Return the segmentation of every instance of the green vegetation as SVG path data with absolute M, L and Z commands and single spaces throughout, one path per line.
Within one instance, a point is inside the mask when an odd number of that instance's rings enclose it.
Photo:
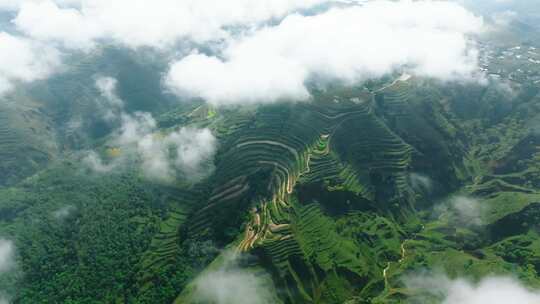
M 466 277 L 476 281 L 490 274 L 505 274 L 517 277 L 530 286 L 540 286 L 540 237 L 535 229 L 540 217 L 540 136 L 531 130 L 530 121 L 540 113 L 540 94 L 526 86 L 511 99 L 512 107 L 487 106 L 508 98 L 495 88 L 444 84 L 412 78 L 405 81 L 370 81 L 369 88 L 333 86 L 324 91 L 313 89 L 313 100 L 306 103 L 285 103 L 243 108 L 214 108 L 197 101 L 172 107 L 164 103 L 155 113 L 159 128 L 165 131 L 184 126 L 210 127 L 220 143 L 211 176 L 195 184 L 180 180 L 164 185 L 146 180 L 136 168 L 129 165 L 107 174 L 93 173 L 83 167 L 73 149 L 90 146 L 113 155 L 119 152 L 106 144 L 107 127 L 101 130 L 97 121 L 89 122 L 93 134 L 72 134 L 61 139 L 64 146 L 56 150 L 40 144 L 49 134 L 19 135 L 25 130 L 6 114 L 15 109 L 0 109 L 0 153 L 6 173 L 0 191 L 0 237 L 14 241 L 17 252 L 17 268 L 0 279 L 0 290 L 12 290 L 15 303 L 198 303 L 196 276 L 223 268 L 226 260 L 219 249 L 228 248 L 250 257 L 238 267 L 259 276 L 272 287 L 273 298 L 285 303 L 402 303 L 418 295 L 405 284 L 407 276 L 426 269 L 444 272 L 451 278 Z M 132 100 L 127 111 L 144 109 L 157 90 L 151 83 L 139 92 L 130 91 L 128 86 L 119 89 L 124 99 Z M 479 205 L 472 222 L 451 201 L 456 195 L 467 197 Z M 32 127 L 47 130 L 38 114 L 27 117 Z M 142 83 L 138 76 L 119 70 L 126 83 Z M 91 64 L 80 64 L 78 78 L 90 73 Z M 84 100 L 74 102 L 71 112 L 83 111 Z M 62 128 L 64 118 L 50 122 L 51 128 Z M 17 155 L 18 144 L 34 146 Z M 120 56 L 119 63 L 135 64 Z M 78 97 L 90 99 L 91 91 Z M 50 95 L 57 95 L 53 84 Z
M 20 266 L 17 270 L 24 274 L 22 282 L 18 282 L 17 288 L 21 303 L 35 303 L 35 299 L 46 299 L 51 302 L 73 303 L 133 302 L 136 298 L 141 303 L 152 303 L 172 300 L 182 287 L 193 275 L 200 259 L 208 259 L 195 249 L 189 254 L 181 254 L 197 244 L 179 239 L 178 231 L 195 202 L 196 192 L 152 185 L 130 172 L 108 176 L 95 176 L 75 168 L 72 163 L 61 164 L 23 182 L 16 188 L 9 188 L 1 191 L 0 200 L 2 219 L 2 236 L 14 240 L 18 249 Z

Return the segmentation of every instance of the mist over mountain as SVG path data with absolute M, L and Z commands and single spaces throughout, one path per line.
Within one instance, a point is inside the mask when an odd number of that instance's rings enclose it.
M 0 304 L 49 303 L 303 304 L 426 303 L 537 303 L 540 298 L 540 4 L 537 0 L 396 0 L 155 0 L 0 0 Z

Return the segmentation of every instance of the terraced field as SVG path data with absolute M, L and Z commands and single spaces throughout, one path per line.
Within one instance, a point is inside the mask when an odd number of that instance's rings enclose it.
M 536 185 L 523 185 L 527 178 L 535 183 L 532 163 L 523 167 L 528 169 L 517 176 L 513 173 L 491 175 L 479 170 L 482 154 L 473 152 L 475 143 L 469 138 L 470 126 L 460 124 L 459 113 L 452 112 L 450 101 L 434 86 L 409 78 L 397 80 L 374 92 L 358 89 L 333 88 L 325 92 L 316 92 L 309 103 L 269 105 L 238 113 L 228 119 L 222 116 L 216 130 L 221 140 L 215 173 L 210 182 L 212 186 L 203 208 L 196 212 L 188 225 L 191 235 L 212 235 L 236 246 L 238 252 L 248 252 L 258 257 L 259 264 L 271 274 L 281 297 L 287 303 L 342 303 L 348 299 L 352 303 L 397 301 L 408 295 L 398 278 L 409 267 L 427 264 L 424 259 L 441 260 L 446 256 L 460 263 L 476 255 L 466 252 L 458 255 L 459 250 L 479 246 L 474 241 L 476 231 L 451 228 L 456 218 L 443 218 L 427 224 L 429 216 L 418 210 L 467 184 L 464 195 L 485 199 L 486 204 L 498 205 L 499 214 L 486 215 L 493 221 L 514 223 L 515 219 L 504 216 L 520 211 L 533 219 L 536 214 L 534 204 L 527 208 L 537 197 Z M 506 159 L 523 159 L 525 152 L 531 160 L 538 156 L 529 147 L 510 151 Z M 506 194 L 515 198 L 518 192 L 520 199 L 510 201 L 503 199 Z M 511 160 L 498 160 L 497 165 L 504 166 Z M 421 254 L 424 250 L 433 251 L 433 255 Z M 453 249 L 444 252 L 442 244 Z M 520 153 L 520 157 L 512 157 L 510 153 Z
M 5 104 L 0 106 L 0 156 L 3 160 L 0 163 L 0 185 L 4 185 L 16 183 L 21 179 L 30 175 L 43 168 L 57 153 L 56 138 L 50 123 L 45 115 L 40 112 L 38 108 L 31 106 Z
M 371 240 L 348 233 L 343 237 L 337 234 L 334 224 L 327 216 L 345 210 L 376 210 L 392 218 L 410 220 L 417 201 L 423 198 L 411 187 L 410 174 L 416 169 L 435 168 L 425 146 L 416 147 L 407 141 L 415 143 L 424 140 L 436 141 L 444 136 L 453 136 L 451 126 L 444 117 L 437 121 L 422 115 L 414 122 L 408 122 L 418 105 L 408 101 L 417 88 L 405 81 L 397 81 L 373 95 L 362 89 L 328 91 L 316 94 L 310 103 L 265 106 L 221 123 L 219 134 L 226 134 L 217 158 L 216 173 L 211 182 L 213 186 L 205 207 L 196 212 L 188 227 L 192 235 L 219 235 L 218 239 L 224 236 L 223 232 L 241 226 L 245 219 L 245 211 L 249 211 L 249 218 L 237 247 L 238 251 L 256 253 L 284 291 L 283 296 L 291 303 L 339 303 L 354 294 L 371 293 L 384 287 L 382 273 L 387 261 L 397 260 L 400 242 L 398 230 L 386 231 L 387 223 L 376 224 Z M 452 160 L 461 161 L 460 156 L 452 154 L 446 146 L 437 150 L 437 157 L 446 159 L 448 167 L 439 168 L 440 172 L 453 173 L 446 180 L 456 180 Z M 382 239 L 378 234 L 397 239 L 388 245 L 384 242 L 374 248 L 364 247 L 364 242 Z
M 13 129 L 10 128 L 7 111 L 3 110 L 5 111 L 0 111 L 0 144 L 2 145 L 2 149 L 0 151 L 0 155 L 3 159 L 2 166 L 3 167 L 2 171 L 7 172 L 9 164 L 12 164 L 16 162 L 16 145 L 18 138 Z
M 119 193 L 107 188 L 106 181 L 83 170 L 74 170 L 75 160 L 68 161 L 59 173 L 45 169 L 42 176 L 51 186 L 40 188 L 40 175 L 4 192 L 13 197 L 0 212 L 7 220 L 0 224 L 9 226 L 12 218 L 35 209 L 77 205 L 67 230 L 59 221 L 53 228 L 74 238 L 83 233 L 102 248 L 114 243 L 117 249 L 110 260 L 125 265 L 125 270 L 106 276 L 126 283 L 101 288 L 111 294 L 97 294 L 96 289 L 73 286 L 85 296 L 120 302 L 149 303 L 172 301 L 177 296 L 176 303 L 196 303 L 197 277 L 217 271 L 220 275 L 248 273 L 257 283 L 261 280 L 272 291 L 273 303 L 401 303 L 412 294 L 401 280 L 410 270 L 437 265 L 456 276 L 471 270 L 479 277 L 492 269 L 503 274 L 515 272 L 532 284 L 540 258 L 533 252 L 540 240 L 534 229 L 539 217 L 540 187 L 539 142 L 538 136 L 524 132 L 525 114 L 517 107 L 504 122 L 466 118 L 452 107 L 460 102 L 433 83 L 403 77 L 393 81 L 372 84 L 370 88 L 333 86 L 324 91 L 312 88 L 312 99 L 307 102 L 216 108 L 198 101 L 175 106 L 173 110 L 155 114 L 161 133 L 187 126 L 211 129 L 219 142 L 212 173 L 198 183 L 178 179 L 174 184 L 160 185 L 144 179 L 135 167 L 129 175 L 112 174 L 109 180 L 126 192 Z M 66 152 L 75 147 L 99 147 L 106 131 L 95 120 L 82 123 L 94 127 L 89 134 L 81 133 L 75 123 L 76 113 L 96 111 L 95 88 L 78 80 L 60 79 L 61 86 L 51 85 L 43 95 L 46 99 L 65 94 L 57 103 L 71 102 L 71 107 L 52 113 L 42 113 L 28 105 L 13 112 L 7 107 L 0 109 L 0 156 L 4 160 L 2 170 L 9 170 L 5 183 L 27 176 L 54 158 L 54 151 L 35 138 L 45 138 L 41 132 L 52 138 L 55 130 L 62 130 L 63 137 L 57 140 Z M 93 257 L 108 253 L 85 248 L 83 253 L 72 247 L 70 277 L 78 277 L 78 255 L 85 255 L 88 265 L 100 265 Z M 482 205 L 473 220 L 465 220 L 451 201 L 457 196 Z M 153 90 L 150 85 L 121 93 L 136 101 L 126 111 L 143 108 Z M 25 297 L 30 299 L 46 285 L 40 271 L 32 274 Z M 87 187 L 82 204 L 74 204 L 72 196 L 63 196 L 54 191 L 58 185 L 65 187 L 77 198 L 73 185 Z M 93 59 L 74 67 L 73 76 L 93 75 Z M 222 248 L 232 249 L 242 262 L 231 266 Z M 26 191 L 33 188 L 51 192 L 52 199 L 28 195 Z M 46 276 L 70 287 L 70 281 L 51 270 Z M 119 227 L 128 238 L 116 239 L 108 227 Z M 24 251 L 26 261 L 41 265 L 43 261 L 33 258 L 31 248 Z M 61 172 L 71 172 L 76 178 L 67 182 Z M 55 118 L 39 126 L 40 115 Z M 28 165 L 29 171 L 13 169 L 22 162 Z M 101 222 L 105 226 L 97 228 L 84 220 Z M 102 187 L 99 198 L 93 194 L 97 183 Z M 59 245 L 54 253 L 56 258 L 65 253 Z M 15 120 L 29 123 L 22 128 Z M 93 286 L 102 286 L 104 281 L 96 281 Z M 477 136 L 478 130 L 483 128 L 487 131 Z M 42 218 L 52 218 L 45 211 Z M 86 229 L 78 230 L 84 221 Z
M 159 272 L 166 264 L 176 262 L 176 257 L 179 253 L 179 245 L 180 243 L 178 230 L 186 220 L 188 213 L 181 208 L 174 208 L 169 213 L 167 219 L 161 222 L 160 229 L 158 233 L 154 237 L 151 242 L 148 250 L 142 258 L 140 265 L 141 272 L 138 278 L 139 280 L 139 284 L 142 285 L 141 292 L 145 291 L 148 281 L 152 279 L 152 276 Z

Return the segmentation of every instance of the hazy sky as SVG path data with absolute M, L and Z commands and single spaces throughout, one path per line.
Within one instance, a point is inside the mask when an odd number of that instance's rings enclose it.
M 46 78 L 62 70 L 63 58 L 68 54 L 86 53 L 105 44 L 137 50 L 148 49 L 169 54 L 170 63 L 163 79 L 164 88 L 182 96 L 201 97 L 216 105 L 245 103 L 260 103 L 286 99 L 302 100 L 310 97 L 305 83 L 317 78 L 326 81 L 340 80 L 351 83 L 381 76 L 408 66 L 408 73 L 449 81 L 458 80 L 477 81 L 477 51 L 474 45 L 474 36 L 484 30 L 484 20 L 453 1 L 412 1 L 264 0 L 236 0 L 226 1 L 204 0 L 114 0 L 38 0 L 0 1 L 0 9 L 13 16 L 10 22 L 17 30 L 0 34 L 0 92 L 8 92 L 14 85 Z

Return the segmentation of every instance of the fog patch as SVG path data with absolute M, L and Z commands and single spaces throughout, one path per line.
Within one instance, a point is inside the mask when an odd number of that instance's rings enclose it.
M 82 159 L 82 163 L 94 171 L 100 173 L 107 173 L 118 167 L 118 165 L 122 162 L 118 161 L 114 161 L 106 163 L 101 157 L 99 154 L 94 151 L 88 151 L 86 155 Z
M 514 278 L 493 276 L 485 278 L 476 283 L 462 278 L 451 279 L 444 275 L 425 273 L 408 276 L 403 280 L 406 286 L 414 295 L 407 300 L 407 303 L 431 303 L 434 299 L 443 304 L 477 304 L 481 303 L 500 304 L 516 303 L 531 304 L 540 303 L 540 292 L 527 288 Z
M 172 133 L 167 136 L 167 141 L 172 142 L 176 150 L 174 160 L 176 167 L 187 174 L 197 178 L 204 176 L 206 171 L 210 170 L 210 168 L 204 164 L 211 164 L 211 159 L 216 151 L 217 141 L 209 129 L 203 129 L 183 128 L 178 131 Z
M 470 223 L 474 225 L 482 225 L 481 214 L 481 207 L 480 202 L 476 199 L 463 196 L 457 196 L 452 198 L 450 204 L 452 212 L 453 210 L 458 215 L 460 220 Z
M 136 143 L 143 137 L 153 132 L 157 129 L 157 123 L 153 117 L 151 113 L 145 112 L 136 112 L 132 114 L 122 113 L 120 118 L 121 122 L 121 126 L 115 139 L 115 143 L 122 145 L 126 145 Z
M 239 255 L 228 251 L 225 255 L 225 260 L 222 266 L 216 270 L 203 273 L 195 282 L 195 290 L 192 303 L 232 304 L 272 304 L 279 303 L 272 291 L 272 282 L 268 276 L 265 280 L 259 271 L 257 273 L 243 269 L 239 265 Z
M 540 114 L 538 115 L 532 119 L 531 119 L 527 122 L 527 126 L 530 130 L 530 133 L 536 136 L 540 136 Z
M 76 207 L 71 205 L 67 205 L 56 210 L 52 212 L 53 217 L 58 220 L 62 220 L 68 217 L 75 212 L 77 208 Z
M 5 273 L 14 268 L 15 264 L 15 248 L 13 242 L 5 239 L 0 239 L 0 275 Z
M 518 95 L 518 93 L 511 82 L 507 80 L 505 80 L 499 79 L 496 83 L 497 87 L 505 99 L 510 100 L 515 99 Z
M 56 49 L 48 45 L 0 31 L 0 96 L 11 90 L 19 83 L 30 82 L 46 78 L 57 70 L 60 66 L 60 54 Z
M 212 160 L 217 149 L 217 140 L 209 129 L 205 128 L 201 129 L 186 127 L 167 133 L 161 133 L 157 127 L 157 123 L 150 113 L 136 113 L 132 115 L 122 114 L 122 125 L 109 142 L 119 154 L 107 161 L 94 151 L 90 151 L 83 159 L 84 163 L 97 172 L 106 173 L 120 168 L 131 159 L 136 159 L 144 176 L 152 180 L 169 182 L 179 177 L 192 181 L 197 181 L 209 175 L 214 168 Z
M 14 271 L 16 267 L 15 252 L 15 246 L 12 241 L 5 239 L 0 239 L 0 279 L 10 275 Z M 6 286 L 0 286 L 0 304 L 9 304 L 9 293 L 12 292 L 12 287 L 10 283 Z
M 435 207 L 435 215 L 439 217 L 444 216 L 450 216 L 451 219 L 457 223 L 469 226 L 481 226 L 483 223 L 482 217 L 486 212 L 485 208 L 478 199 L 459 195 L 451 197 L 441 204 Z
M 123 109 L 124 103 L 118 96 L 116 92 L 117 80 L 111 77 L 101 76 L 96 78 L 96 87 L 99 91 L 102 98 L 101 103 L 105 110 L 106 118 L 112 122 L 119 122 L 119 127 L 112 135 L 108 142 L 113 152 L 109 159 L 105 159 L 94 151 L 89 151 L 82 159 L 83 163 L 96 172 L 101 173 L 108 173 L 120 168 L 131 160 L 135 159 L 145 177 L 157 181 L 170 182 L 177 178 L 182 178 L 192 181 L 197 181 L 209 175 L 214 169 L 212 160 L 217 148 L 217 140 L 209 129 L 205 128 L 200 129 L 196 128 L 186 127 L 164 133 L 159 130 L 158 125 L 151 113 L 143 112 L 128 113 Z
M 431 179 L 427 176 L 419 173 L 414 173 L 414 172 L 409 174 L 409 181 L 411 186 L 416 192 L 420 192 L 428 194 L 432 192 L 433 190 L 433 183 Z
M 180 176 L 193 181 L 199 180 L 209 175 L 214 168 L 212 161 L 214 155 L 216 151 L 217 141 L 209 129 L 197 129 L 184 127 L 176 131 L 160 136 L 149 134 L 143 137 L 137 144 L 137 150 L 142 160 L 142 169 L 148 177 L 156 179 L 170 180 Z
M 116 93 L 117 81 L 115 78 L 104 76 L 98 76 L 95 81 L 95 85 L 99 92 L 101 97 L 97 100 L 99 108 L 103 113 L 103 118 L 107 121 L 113 121 L 117 117 L 118 117 L 124 106 L 124 102 L 118 97 Z
M 512 24 L 512 22 L 518 18 L 518 14 L 514 11 L 508 10 L 501 12 L 497 12 L 491 15 L 491 18 L 490 18 L 495 25 L 495 26 L 505 28 Z

